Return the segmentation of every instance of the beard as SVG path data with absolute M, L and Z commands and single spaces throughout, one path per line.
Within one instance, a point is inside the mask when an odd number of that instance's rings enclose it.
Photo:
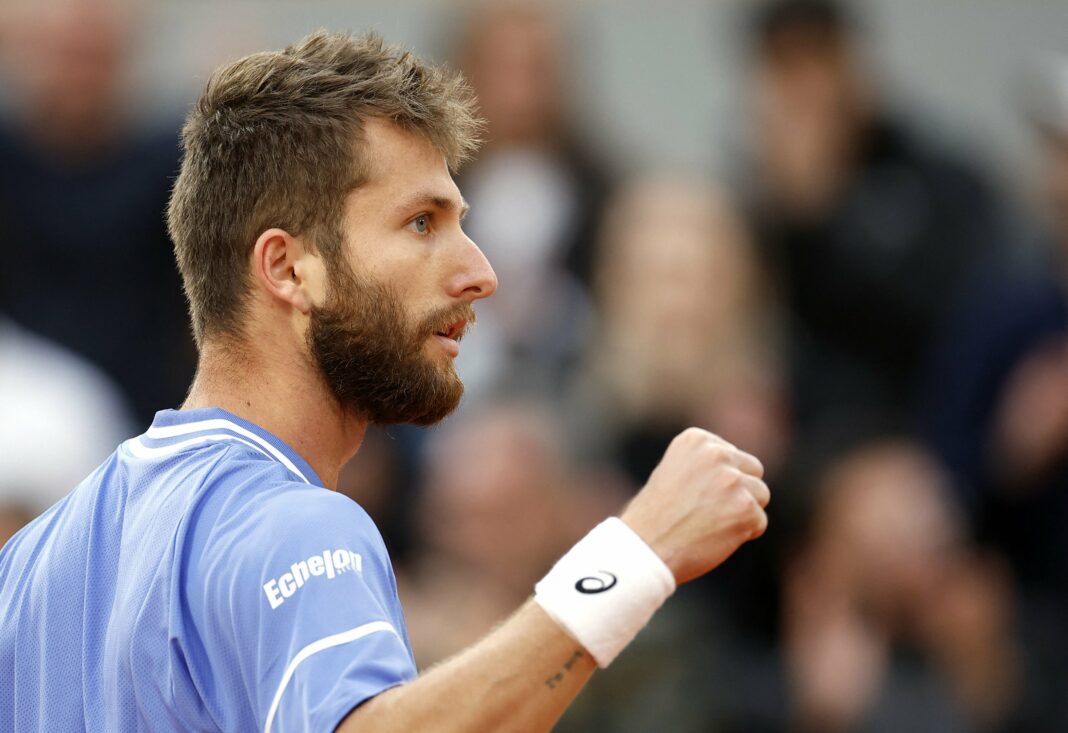
M 311 309 L 308 336 L 309 350 L 335 397 L 341 405 L 380 425 L 408 423 L 426 427 L 439 422 L 458 406 L 465 389 L 450 358 L 434 359 L 425 354 L 426 340 L 451 324 L 464 320 L 469 324 L 475 321 L 473 308 L 467 303 L 435 311 L 413 323 L 393 289 L 368 277 L 360 277 L 342 260 L 332 270 L 329 295 L 325 304 Z

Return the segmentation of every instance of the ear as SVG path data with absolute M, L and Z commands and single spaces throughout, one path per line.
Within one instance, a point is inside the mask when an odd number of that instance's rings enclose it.
M 302 239 L 278 228 L 272 228 L 263 232 L 256 241 L 252 256 L 252 271 L 256 280 L 269 295 L 307 315 L 314 304 L 313 293 L 315 278 L 311 271 L 318 260 L 316 254 L 307 247 Z

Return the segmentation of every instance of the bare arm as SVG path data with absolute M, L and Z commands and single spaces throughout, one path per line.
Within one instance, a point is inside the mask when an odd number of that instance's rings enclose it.
M 525 604 L 503 625 L 484 639 L 452 659 L 428 671 L 412 683 L 388 690 L 353 711 L 338 728 L 339 733 L 411 731 L 459 732 L 488 731 L 549 731 L 595 670 L 593 659 L 531 600 Z
M 355 709 L 337 729 L 340 733 L 430 731 L 436 733 L 486 731 L 548 732 L 595 670 L 595 661 L 572 639 L 534 602 L 528 602 L 506 623 L 477 644 L 406 685 L 390 689 Z M 621 516 L 669 566 L 680 584 L 696 578 L 720 564 L 741 544 L 762 534 L 768 522 L 763 510 L 771 496 L 760 478 L 763 470 L 758 460 L 705 431 L 690 429 L 675 439 L 648 483 Z

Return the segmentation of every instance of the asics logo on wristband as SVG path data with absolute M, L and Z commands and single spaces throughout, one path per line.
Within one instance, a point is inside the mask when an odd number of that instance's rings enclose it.
M 546 576 L 535 585 L 535 601 L 574 639 L 586 649 L 601 667 L 606 667 L 646 624 L 675 587 L 674 575 L 658 555 L 629 527 L 620 519 L 612 517 L 599 524 L 556 563 Z M 621 573 L 619 578 L 605 567 Z M 603 594 L 616 587 L 611 595 Z
M 579 579 L 575 584 L 575 589 L 581 593 L 588 594 L 595 594 L 607 591 L 616 585 L 618 581 L 617 577 L 610 572 L 601 570 L 594 576 L 589 576 Z

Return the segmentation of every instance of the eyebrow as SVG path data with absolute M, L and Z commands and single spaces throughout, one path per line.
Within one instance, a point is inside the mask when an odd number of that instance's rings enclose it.
M 460 197 L 458 204 L 456 199 L 431 192 L 421 192 L 404 201 L 398 208 L 402 211 L 409 211 L 420 208 L 433 208 L 447 212 L 458 211 L 458 218 L 462 221 L 466 216 L 471 207 Z

